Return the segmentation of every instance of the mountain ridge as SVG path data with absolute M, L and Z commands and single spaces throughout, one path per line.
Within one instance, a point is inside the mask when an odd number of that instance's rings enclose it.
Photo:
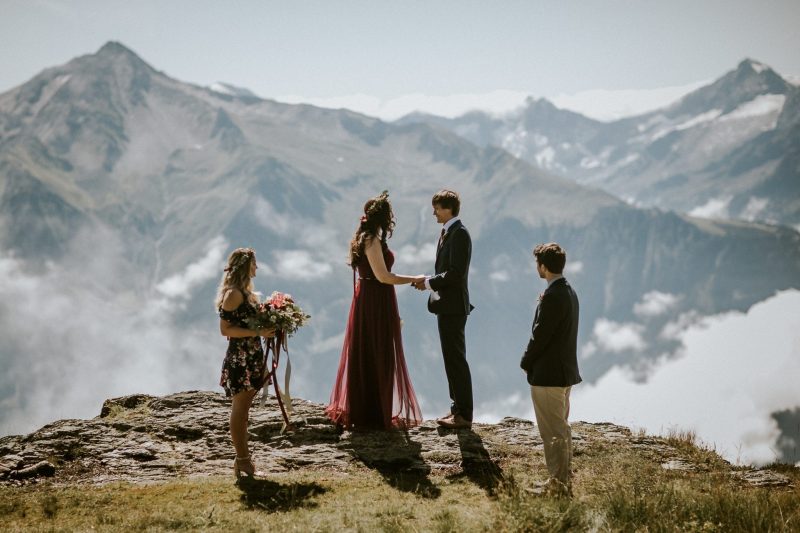
M 797 98 L 798 88 L 784 79 L 768 66 L 746 58 L 734 69 L 708 85 L 698 88 L 670 105 L 646 113 L 609 122 L 598 121 L 557 107 L 547 100 L 529 99 L 524 110 L 499 118 L 475 112 L 453 119 L 416 115 L 403 118 L 400 123 L 424 121 L 447 128 L 480 145 L 495 144 L 534 164 L 582 183 L 599 187 L 638 205 L 661 207 L 703 216 L 757 220 L 794 226 L 800 225 L 799 172 L 795 162 L 800 111 Z
M 796 287 L 800 271 L 800 235 L 791 229 L 742 222 L 708 221 L 653 208 L 640 209 L 609 194 L 539 169 L 498 147 L 477 145 L 438 125 L 389 123 L 354 112 L 231 97 L 139 67 L 127 68 L 129 50 L 110 44 L 100 57 L 89 56 L 46 71 L 0 98 L 0 245 L 9 280 L 22 279 L 34 292 L 71 302 L 69 311 L 12 307 L 17 287 L 0 284 L 3 334 L 10 341 L 0 352 L 8 370 L 0 385 L 0 400 L 21 409 L 5 415 L 29 419 L 42 403 L 16 404 L 22 391 L 70 378 L 80 383 L 100 367 L 116 373 L 118 366 L 150 385 L 154 376 L 135 365 L 147 363 L 159 377 L 153 385 L 177 390 L 213 386 L 224 347 L 211 303 L 224 257 L 233 246 L 252 246 L 259 252 L 259 287 L 292 292 L 314 319 L 292 342 L 306 355 L 295 361 L 300 393 L 321 402 L 336 366 L 341 331 L 352 294 L 352 274 L 345 262 L 346 248 L 366 198 L 389 188 L 398 223 L 392 242 L 398 273 L 431 272 L 437 228 L 430 214 L 430 196 L 443 186 L 458 190 L 463 200 L 462 219 L 473 234 L 472 294 L 477 308 L 467 328 L 478 407 L 498 402 L 518 376 L 518 354 L 528 335 L 538 286 L 530 250 L 539 242 L 559 241 L 569 252 L 567 275 L 582 300 L 581 346 L 598 340 L 595 326 L 600 319 L 635 325 L 646 334 L 646 349 L 601 350 L 581 362 L 584 378 L 592 383 L 614 366 L 645 368 L 657 357 L 674 352 L 680 340 L 660 338 L 662 328 L 689 316 L 745 309 L 782 289 Z M 396 290 L 403 315 L 408 363 L 427 410 L 445 410 L 436 331 L 419 295 L 400 287 Z M 633 308 L 653 291 L 675 296 L 675 307 L 640 324 Z M 48 339 L 64 351 L 54 362 L 45 362 L 53 350 L 29 329 L 45 320 L 54 325 Z M 171 296 L 158 289 L 166 279 L 184 279 L 185 292 Z M 87 398 L 64 391 L 64 405 L 86 405 Z M 98 389 L 113 397 L 122 385 L 112 381 Z M 777 267 L 766 278 L 755 256 Z M 29 356 L 42 364 L 42 374 L 30 375 Z M 137 83 L 136 68 L 146 72 L 149 82 Z M 108 63 L 111 57 L 123 57 L 121 66 Z M 154 332 L 141 338 L 143 326 Z

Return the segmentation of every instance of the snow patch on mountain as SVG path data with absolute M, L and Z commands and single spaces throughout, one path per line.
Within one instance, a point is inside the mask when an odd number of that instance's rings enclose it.
M 220 94 L 225 94 L 233 96 L 257 98 L 257 95 L 248 89 L 221 82 L 216 82 L 209 86 L 209 89 Z
M 675 131 L 682 131 L 714 120 L 722 114 L 722 110 L 718 109 L 714 109 L 700 114 L 674 126 L 662 129 L 653 134 L 651 138 L 651 142 L 655 141 Z
M 741 105 L 732 111 L 719 118 L 722 121 L 748 119 L 767 115 L 774 114 L 777 122 L 777 116 L 783 108 L 786 98 L 784 94 L 767 94 L 758 96 L 752 100 Z M 774 128 L 776 124 L 773 124 L 770 129 Z
M 542 150 L 536 153 L 534 157 L 537 164 L 538 165 L 543 168 L 553 168 L 555 160 L 555 151 L 552 147 L 548 146 Z
M 728 207 L 732 199 L 732 196 L 724 196 L 722 197 L 709 199 L 707 202 L 690 210 L 688 214 L 694 217 L 700 218 L 721 219 L 728 218 Z

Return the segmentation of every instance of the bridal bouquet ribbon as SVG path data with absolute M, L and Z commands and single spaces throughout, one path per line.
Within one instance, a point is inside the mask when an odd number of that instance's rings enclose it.
M 308 322 L 310 315 L 304 313 L 290 295 L 275 291 L 268 299 L 257 306 L 256 313 L 247 320 L 247 325 L 252 329 L 275 328 L 276 332 L 274 337 L 266 339 L 265 360 L 265 368 L 272 368 L 268 373 L 261 399 L 261 407 L 265 405 L 267 396 L 266 389 L 270 382 L 273 384 L 284 421 L 282 432 L 291 427 L 290 420 L 292 412 L 292 402 L 289 390 L 291 374 L 291 365 L 288 349 L 288 337 L 292 336 L 297 330 Z M 285 351 L 287 363 L 284 378 L 284 392 L 280 390 L 277 380 L 277 373 L 281 351 Z M 271 352 L 272 356 L 271 363 L 267 360 Z

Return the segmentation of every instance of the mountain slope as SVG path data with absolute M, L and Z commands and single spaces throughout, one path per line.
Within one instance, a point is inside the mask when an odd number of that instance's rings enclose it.
M 705 216 L 728 217 L 794 225 L 800 224 L 800 173 L 797 166 L 798 130 L 800 123 L 800 89 L 782 78 L 767 66 L 752 60 L 744 60 L 736 68 L 710 85 L 697 89 L 672 105 L 653 112 L 608 123 L 592 120 L 575 113 L 557 108 L 545 100 L 530 100 L 522 111 L 499 120 L 478 112 L 452 119 L 414 115 L 401 119 L 401 123 L 424 122 L 446 127 L 480 145 L 493 144 L 508 149 L 516 156 L 585 184 L 597 186 L 638 205 L 661 207 Z
M 594 355 L 581 361 L 584 378 L 592 382 L 616 364 L 644 367 L 675 348 L 675 340 L 660 337 L 661 328 L 685 315 L 744 309 L 779 290 L 797 286 L 800 275 L 800 235 L 787 228 L 732 222 L 708 222 L 654 209 L 637 209 L 602 191 L 559 178 L 492 146 L 480 147 L 443 128 L 425 124 L 392 124 L 344 110 L 329 110 L 220 93 L 181 82 L 155 70 L 122 45 L 110 42 L 97 52 L 50 69 L 0 97 L 0 222 L 1 268 L 6 280 L 0 287 L 4 343 L 0 355 L 8 371 L 0 380 L 0 403 L 6 406 L 0 427 L 40 420 L 55 403 L 89 409 L 93 395 L 142 391 L 162 394 L 182 388 L 215 387 L 224 348 L 212 303 L 223 259 L 235 246 L 255 246 L 261 266 L 257 289 L 290 291 L 314 318 L 292 343 L 298 393 L 324 402 L 336 368 L 353 279 L 345 260 L 347 247 L 365 200 L 388 187 L 399 223 L 390 244 L 397 256 L 394 271 L 410 274 L 431 272 L 437 228 L 430 212 L 430 196 L 443 186 L 458 190 L 463 199 L 462 218 L 474 237 L 471 290 L 477 308 L 466 327 L 478 407 L 492 403 L 520 379 L 517 360 L 529 334 L 533 305 L 542 287 L 533 270 L 532 247 L 539 242 L 558 241 L 569 251 L 568 276 L 582 300 L 581 345 L 595 344 Z M 434 320 L 425 309 L 423 294 L 397 287 L 410 370 L 427 415 L 444 410 L 447 400 Z M 647 319 L 644 346 L 606 351 L 595 337 L 597 320 L 638 321 L 635 306 L 654 291 L 675 296 L 670 311 Z M 574 115 L 570 120 L 585 128 L 601 127 Z M 44 294 L 49 304 L 28 303 L 31 294 Z M 776 266 L 767 277 L 755 257 Z M 42 393 L 31 399 L 23 391 L 41 389 Z M 112 376 L 98 385 L 92 375 Z M 49 328 L 45 338 L 38 334 L 44 322 Z

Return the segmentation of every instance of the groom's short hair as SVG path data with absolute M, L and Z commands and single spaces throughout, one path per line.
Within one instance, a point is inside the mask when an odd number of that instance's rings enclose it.
M 444 209 L 450 209 L 453 216 L 458 216 L 460 209 L 460 199 L 458 193 L 451 190 L 443 189 L 434 194 L 432 201 L 432 205 L 437 205 Z
M 566 252 L 557 243 L 538 244 L 534 249 L 533 253 L 538 263 L 546 267 L 548 271 L 554 274 L 562 274 L 566 261 Z

